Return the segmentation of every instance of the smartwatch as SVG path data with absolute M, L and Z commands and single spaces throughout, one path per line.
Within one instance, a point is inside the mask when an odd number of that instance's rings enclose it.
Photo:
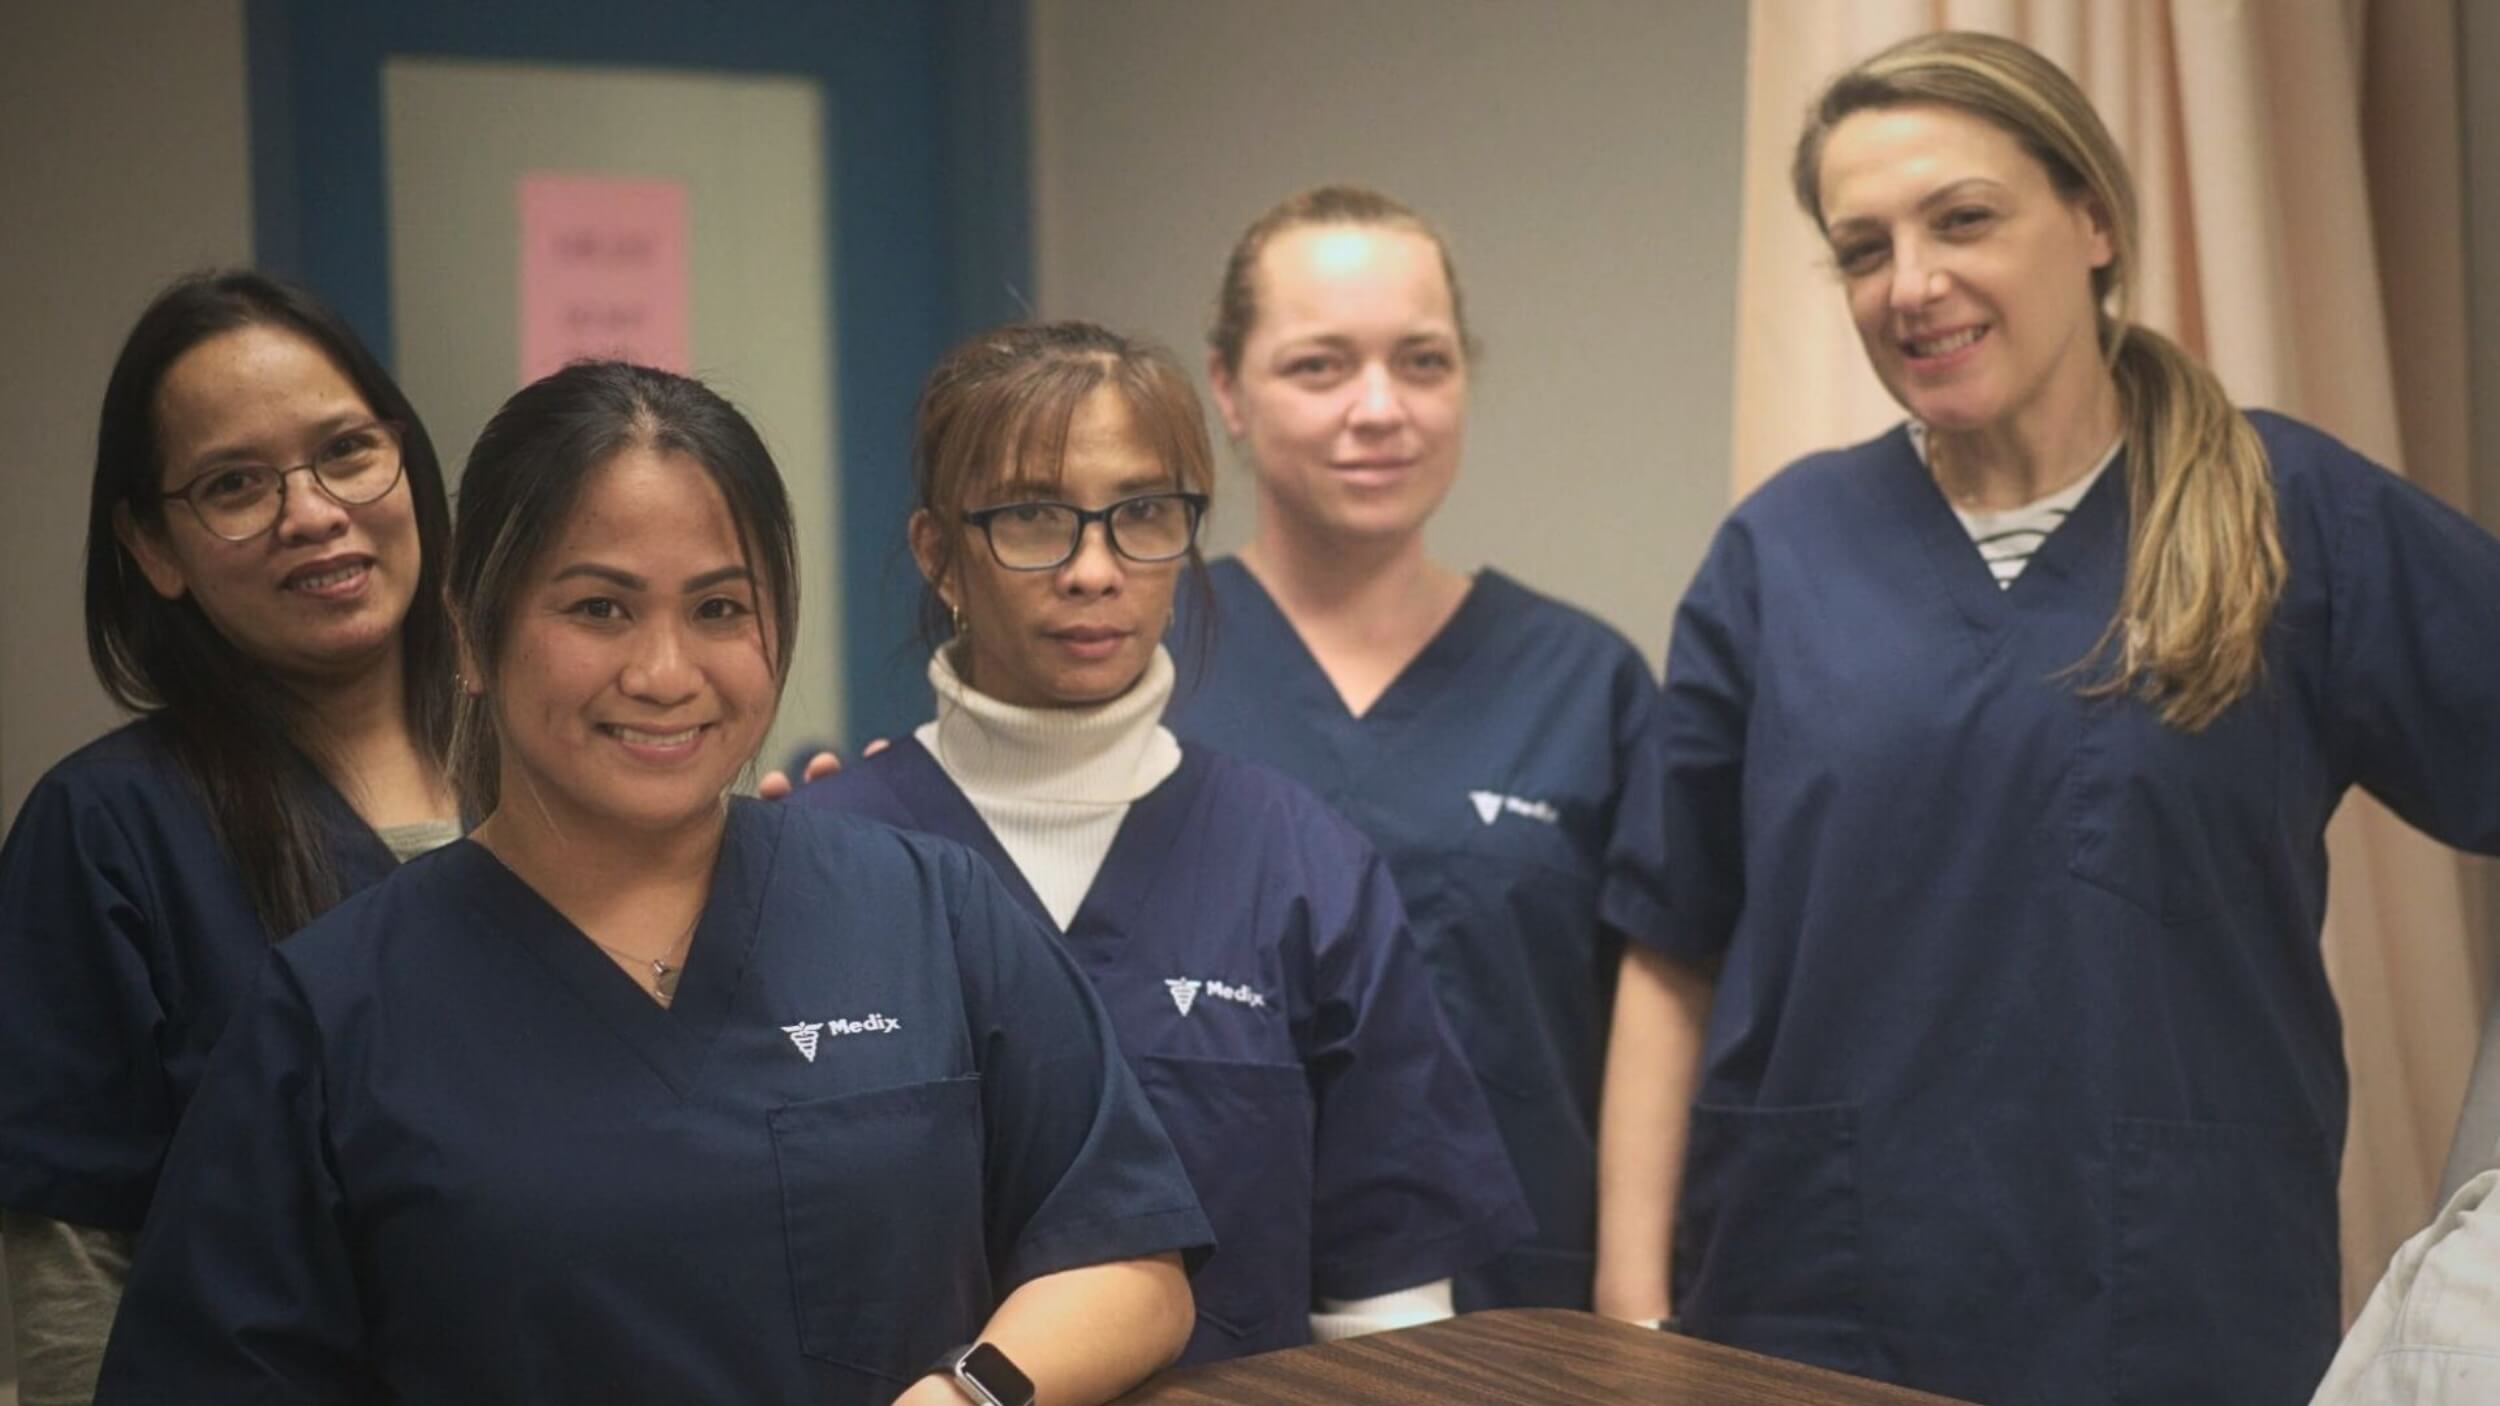
M 928 1371 L 948 1378 L 970 1400 L 982 1406 L 1033 1406 L 1035 1391 L 1031 1382 L 1000 1349 L 986 1342 L 977 1342 L 945 1351 Z

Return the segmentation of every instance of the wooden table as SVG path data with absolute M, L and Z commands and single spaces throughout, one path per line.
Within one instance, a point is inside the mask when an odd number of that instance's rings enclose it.
M 1121 1399 L 1120 1406 L 1521 1406 L 1626 1406 L 1637 1403 L 1725 1406 L 1952 1406 L 1946 1399 L 1572 1311 L 1536 1308 L 1475 1313 L 1411 1329 L 1273 1353 L 1169 1373 Z

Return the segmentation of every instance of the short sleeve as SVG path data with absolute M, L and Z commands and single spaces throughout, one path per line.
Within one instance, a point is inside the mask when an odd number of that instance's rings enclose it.
M 1358 1299 L 1448 1278 L 1487 1261 L 1536 1229 L 1484 1094 L 1445 1021 L 1385 863 L 1349 826 L 1337 848 L 1357 859 L 1335 893 L 1314 896 L 1314 1000 L 1304 1056 L 1316 1103 L 1312 1233 L 1314 1293 L 1328 1299 Z
M 31 792 L 0 851 L 0 1070 L 0 1205 L 78 1225 L 136 1230 L 144 1216 L 175 1113 L 158 1046 L 164 1018 L 145 958 L 152 936 L 143 858 L 107 806 L 56 771 Z
M 1666 916 L 1663 933 L 1626 933 L 1665 954 L 1689 961 L 1715 960 L 1730 942 L 1743 901 L 1742 789 L 1758 632 L 1754 561 L 1749 532 L 1740 514 L 1723 524 L 1676 614 L 1654 736 L 1661 790 L 1660 829 Z
M 2410 823 L 2447 844 L 2483 853 L 2500 853 L 2500 541 L 2418 488 L 2336 446 L 2351 461 L 2333 478 L 2336 508 L 2329 591 L 2334 660 L 2329 683 L 2350 775 Z
M 966 853 L 949 857 L 947 870 L 968 1022 L 982 1086 L 989 1253 L 1002 1295 L 1029 1279 L 1082 1265 L 1211 1247 L 1214 1238 L 1175 1151 L 1118 1048 L 1100 1001 L 1056 938 L 1012 898 L 986 865 Z
M 99 1406 L 120 1402 L 380 1399 L 370 1374 L 341 1193 L 325 1138 L 326 1098 L 318 1036 L 308 1007 L 282 958 L 273 954 L 213 1056 L 173 1144 L 107 1350 L 97 1395 Z
M 1599 902 L 1600 919 L 1615 931 L 1645 943 L 1663 942 L 1670 926 L 1664 868 L 1665 781 L 1658 726 L 1660 691 L 1644 662 L 1627 652 L 1613 678 L 1610 705 L 1615 776 L 1613 808 L 1605 845 Z

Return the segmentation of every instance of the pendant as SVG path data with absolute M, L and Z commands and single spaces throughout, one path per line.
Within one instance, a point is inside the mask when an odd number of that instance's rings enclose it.
M 653 971 L 653 996 L 664 1007 L 671 1005 L 678 985 L 678 979 L 682 972 L 682 966 L 671 966 L 667 962 L 655 959 L 651 963 Z

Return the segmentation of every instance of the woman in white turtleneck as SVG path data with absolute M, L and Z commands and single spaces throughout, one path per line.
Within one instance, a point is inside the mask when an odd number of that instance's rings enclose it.
M 1085 323 L 1004 326 L 959 345 L 928 376 L 917 411 L 911 546 L 928 585 L 937 716 L 909 739 L 799 792 L 799 798 L 958 840 L 986 856 L 1022 901 L 1049 918 L 1094 984 L 1214 1223 L 1219 1245 L 1193 1279 L 1200 1319 L 1182 1362 L 1206 1361 L 1449 1315 L 1449 1280 L 1529 1231 L 1530 1219 L 1486 1105 L 1436 1006 L 1385 867 L 1363 838 L 1298 784 L 1268 770 L 1179 743 L 1160 722 L 1175 676 L 1162 641 L 1182 577 L 1201 578 L 1194 538 L 1213 478 L 1212 454 L 1195 390 L 1167 354 Z

